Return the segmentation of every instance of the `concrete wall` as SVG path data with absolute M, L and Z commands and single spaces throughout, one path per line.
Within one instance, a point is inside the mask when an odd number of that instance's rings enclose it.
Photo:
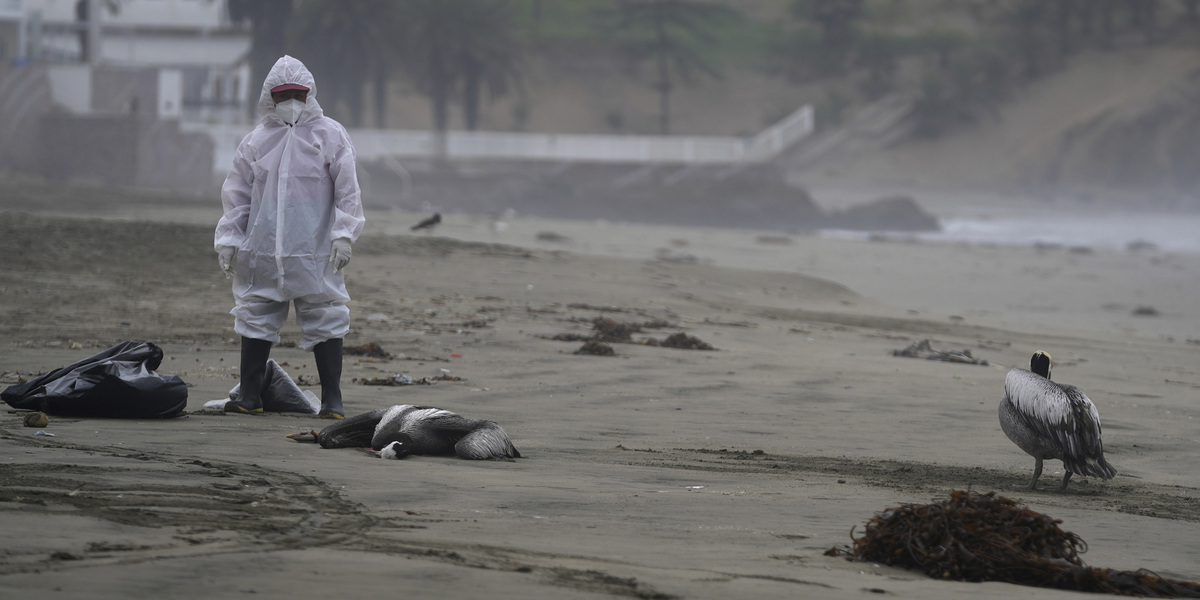
M 154 115 L 158 101 L 158 74 L 155 70 L 99 66 L 94 68 L 91 80 L 92 92 L 91 111 L 112 114 L 139 114 Z
M 0 63 L 0 150 L 0 169 L 22 172 L 37 171 L 40 165 L 40 157 L 37 151 L 38 145 L 39 125 L 41 117 L 56 109 L 51 97 L 50 84 L 45 69 L 30 66 L 14 68 L 5 63 Z
M 41 159 L 40 173 L 49 178 L 91 182 L 109 185 L 143 187 L 193 193 L 210 191 L 212 184 L 212 141 L 206 136 L 180 132 L 177 121 L 161 120 L 133 115 L 105 116 L 87 116 L 60 114 L 48 114 L 41 118 L 37 152 Z

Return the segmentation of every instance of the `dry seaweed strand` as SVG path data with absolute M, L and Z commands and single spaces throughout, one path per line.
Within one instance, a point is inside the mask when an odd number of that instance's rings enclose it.
M 954 490 L 947 499 L 927 504 L 911 504 L 885 510 L 869 520 L 862 536 L 856 539 L 851 529 L 851 547 L 832 548 L 825 554 L 919 570 L 934 578 L 976 582 L 996 581 L 1041 587 L 1148 597 L 1200 597 L 1200 583 L 1167 579 L 1147 570 L 1121 571 L 1087 566 L 1078 555 L 1086 552 L 1087 545 L 1078 535 L 1060 529 L 1061 521 L 1021 506 L 1015 501 L 990 492 L 986 494 Z

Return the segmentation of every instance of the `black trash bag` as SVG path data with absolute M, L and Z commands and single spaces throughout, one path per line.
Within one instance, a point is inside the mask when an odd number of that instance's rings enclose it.
M 261 395 L 264 412 L 295 412 L 309 414 L 317 414 L 319 407 L 319 400 L 313 395 L 311 400 L 299 387 L 276 361 L 269 359 L 267 363 L 268 367 Z M 240 396 L 240 383 L 229 392 L 230 401 L 236 401 Z
M 71 417 L 150 418 L 167 418 L 177 416 L 186 409 L 188 393 L 186 385 L 177 375 L 161 375 L 153 371 L 160 365 L 164 355 L 161 348 L 150 342 L 126 341 L 74 364 L 58 369 L 29 381 L 11 386 L 0 393 L 0 399 L 16 409 L 39 410 L 51 415 Z

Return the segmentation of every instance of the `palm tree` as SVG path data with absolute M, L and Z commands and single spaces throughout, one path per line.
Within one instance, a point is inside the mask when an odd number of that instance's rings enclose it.
M 448 129 L 449 107 L 457 74 L 455 69 L 452 44 L 455 33 L 454 22 L 462 17 L 463 8 L 461 0 L 408 0 L 399 4 L 405 31 L 397 40 L 406 59 L 406 70 L 418 89 L 430 99 L 434 128 L 440 135 L 439 155 L 444 151 L 444 132 Z
M 350 114 L 349 122 L 356 127 L 364 126 L 365 91 L 369 82 L 373 84 L 377 126 L 383 127 L 386 108 L 389 66 L 396 63 L 396 47 L 394 42 L 397 26 L 395 3 L 388 0 L 303 0 L 298 7 L 291 38 L 296 57 L 305 62 L 319 80 L 321 96 L 330 108 L 342 104 Z
M 457 98 L 462 98 L 466 126 L 471 129 L 477 126 L 480 98 L 485 89 L 494 97 L 506 93 L 511 82 L 519 82 L 518 67 L 521 53 L 512 31 L 510 8 L 505 0 L 405 0 L 399 4 L 401 21 L 406 27 L 405 34 L 398 38 L 408 74 L 419 90 L 429 98 L 436 138 L 436 153 L 443 156 L 445 149 L 445 135 L 449 125 L 450 103 Z
M 794 0 L 790 6 L 793 16 L 817 24 L 821 31 L 821 44 L 818 56 L 819 68 L 826 73 L 836 72 L 842 68 L 846 58 L 850 53 L 857 37 L 855 23 L 865 15 L 864 0 Z
M 621 0 L 613 31 L 634 36 L 624 45 L 630 56 L 637 62 L 653 60 L 655 67 L 655 87 L 659 98 L 659 132 L 664 135 L 670 134 L 670 100 L 674 85 L 673 74 L 684 82 L 691 82 L 697 72 L 716 78 L 721 78 L 718 70 L 696 47 L 702 45 L 711 47 L 716 41 L 710 29 L 716 19 L 732 15 L 732 11 L 723 5 L 682 0 Z
M 458 40 L 457 53 L 462 84 L 462 104 L 465 128 L 472 131 L 477 128 L 481 95 L 486 90 L 490 99 L 498 98 L 508 93 L 511 83 L 520 86 L 521 81 L 520 72 L 522 49 L 513 34 L 512 14 L 507 1 L 478 2 L 479 8 L 466 14 L 467 19 L 460 24 L 462 35 Z
M 229 0 L 227 8 L 232 21 L 238 22 L 249 20 L 251 28 L 251 47 L 249 51 L 250 83 L 247 87 L 246 93 L 249 116 L 253 119 L 256 113 L 260 90 L 259 86 L 276 60 L 283 54 L 285 45 L 285 33 L 293 7 L 293 0 Z

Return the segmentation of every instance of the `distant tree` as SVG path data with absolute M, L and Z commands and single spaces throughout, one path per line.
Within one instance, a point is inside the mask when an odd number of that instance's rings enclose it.
M 713 46 L 717 40 L 710 30 L 718 19 L 731 17 L 735 14 L 730 8 L 719 4 L 681 0 L 621 0 L 613 27 L 614 33 L 623 37 L 625 50 L 635 62 L 653 61 L 655 68 L 655 87 L 659 98 L 659 134 L 669 135 L 671 117 L 670 102 L 676 76 L 682 82 L 691 83 L 699 72 L 714 78 L 721 78 L 718 68 L 705 57 L 699 46 Z
M 1100 43 L 1103 48 L 1111 48 L 1113 44 L 1115 35 L 1114 22 L 1114 14 L 1116 7 L 1116 0 L 1095 0 L 1099 5 L 1101 21 L 1101 38 Z
M 515 38 L 510 4 L 502 1 L 479 2 L 478 9 L 469 12 L 463 26 L 464 36 L 458 40 L 457 54 L 462 85 L 461 94 L 464 123 L 466 130 L 477 130 L 482 95 L 485 91 L 492 100 L 506 95 L 512 86 L 521 84 L 522 44 Z
M 369 82 L 375 86 L 376 125 L 383 126 L 386 109 L 389 67 L 397 62 L 398 55 L 394 41 L 397 30 L 395 3 L 388 0 L 301 0 L 295 15 L 291 44 L 297 57 L 306 64 L 318 79 L 320 95 L 329 107 L 344 106 L 351 116 L 347 121 L 356 127 L 364 126 L 365 92 Z
M 849 46 L 854 34 L 854 22 L 864 16 L 864 0 L 795 0 L 792 4 L 791 11 L 798 17 L 817 23 L 821 28 L 824 42 L 829 45 L 841 47 Z
M 856 22 L 865 16 L 864 0 L 794 0 L 790 7 L 793 15 L 802 20 L 814 23 L 821 29 L 821 68 L 826 71 L 837 70 L 850 53 L 856 37 Z
M 1195 25 L 1197 22 L 1197 8 L 1200 4 L 1200 0 L 1180 0 L 1184 7 L 1187 20 L 1189 24 Z
M 1147 42 L 1153 42 L 1156 36 L 1158 0 L 1129 0 L 1128 6 L 1130 13 L 1130 21 L 1134 28 L 1142 30 L 1146 38 Z
M 899 37 L 880 33 L 875 33 L 863 37 L 855 54 L 854 64 L 865 71 L 865 77 L 859 85 L 860 91 L 869 99 L 876 99 L 894 90 L 896 76 L 899 69 L 899 60 L 904 53 L 903 42 Z
M 1043 0 L 1016 0 L 1003 5 L 998 20 L 1001 41 L 1015 56 L 1019 57 L 1023 76 L 1027 79 L 1037 78 L 1049 68 L 1047 61 L 1055 55 L 1050 51 L 1055 42 L 1055 34 L 1052 10 L 1053 6 Z
M 981 46 L 955 56 L 948 67 L 935 72 L 927 73 L 918 91 L 918 96 L 913 108 L 917 134 L 926 137 L 937 137 L 959 126 L 976 122 L 986 116 L 998 118 L 1000 105 L 1013 93 L 1012 69 L 1008 66 L 1007 52 L 991 47 Z
M 1072 23 L 1075 10 L 1075 0 L 1056 0 L 1055 15 L 1055 28 L 1059 55 L 1064 58 L 1072 52 L 1073 34 Z
M 406 0 L 399 2 L 401 19 L 405 24 L 405 33 L 400 40 L 407 73 L 419 90 L 429 98 L 435 130 L 443 134 L 448 130 L 450 103 L 458 97 L 463 101 L 464 119 L 468 128 L 476 128 L 481 95 L 485 90 L 494 97 L 507 93 L 510 84 L 519 83 L 519 65 L 522 52 L 512 30 L 511 9 L 504 0 Z
M 261 89 L 261 85 L 273 64 L 284 52 L 286 34 L 293 8 L 293 0 L 228 0 L 227 8 L 231 20 L 235 22 L 249 21 L 251 29 L 251 46 L 249 51 L 250 81 L 246 91 L 247 107 L 250 118 L 254 118 Z

